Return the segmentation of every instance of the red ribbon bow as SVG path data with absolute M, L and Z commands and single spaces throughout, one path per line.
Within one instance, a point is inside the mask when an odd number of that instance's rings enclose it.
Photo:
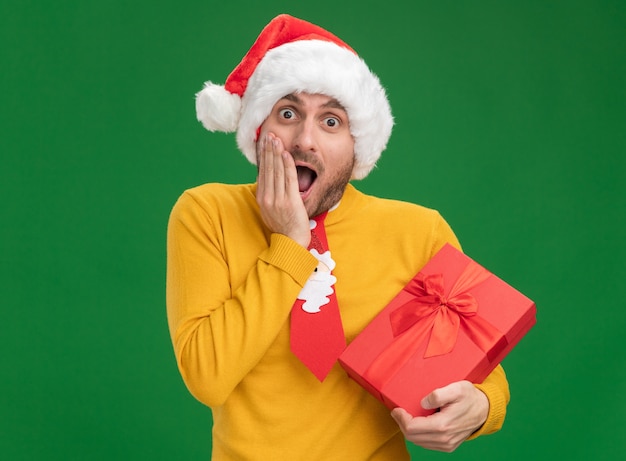
M 422 343 L 429 336 L 424 358 L 448 354 L 454 347 L 461 327 L 467 336 L 485 352 L 490 361 L 507 344 L 506 338 L 489 322 L 478 315 L 478 301 L 468 291 L 487 280 L 491 274 L 472 260 L 458 278 L 446 297 L 443 274 L 424 275 L 420 273 L 403 289 L 414 296 L 389 314 L 392 329 L 395 339 L 370 365 L 366 373 L 367 379 L 374 384 L 381 385 L 406 363 L 413 354 L 414 349 Z

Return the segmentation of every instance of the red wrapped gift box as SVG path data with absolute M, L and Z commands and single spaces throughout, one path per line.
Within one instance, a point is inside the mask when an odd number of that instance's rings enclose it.
M 423 410 L 420 401 L 433 390 L 459 380 L 468 380 L 478 384 L 486 378 L 536 322 L 536 310 L 534 302 L 447 243 L 350 344 L 338 359 L 350 376 L 389 408 L 402 407 L 414 416 L 432 415 L 433 410 Z

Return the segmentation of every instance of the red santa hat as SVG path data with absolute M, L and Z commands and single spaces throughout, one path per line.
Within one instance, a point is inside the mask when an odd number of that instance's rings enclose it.
M 302 92 L 325 95 L 334 98 L 341 103 L 348 113 L 351 134 L 355 141 L 355 165 L 352 178 L 359 179 L 366 177 L 375 165 L 387 143 L 393 126 L 393 119 L 386 94 L 378 79 L 354 50 L 336 36 L 314 24 L 284 14 L 276 17 L 266 26 L 248 52 L 222 85 L 206 82 L 203 89 L 196 95 L 196 110 L 198 119 L 209 131 L 237 132 L 237 145 L 251 163 L 256 164 L 256 138 L 258 129 L 270 113 L 275 103 L 288 94 Z

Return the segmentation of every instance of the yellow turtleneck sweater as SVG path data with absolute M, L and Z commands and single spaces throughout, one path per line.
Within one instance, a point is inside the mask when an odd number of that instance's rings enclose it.
M 338 363 L 321 384 L 289 350 L 289 314 L 294 301 L 318 262 L 308 251 L 283 235 L 270 233 L 263 224 L 255 197 L 256 185 L 208 184 L 186 191 L 179 199 L 171 213 L 168 230 L 167 307 L 169 327 L 180 372 L 190 392 L 200 401 L 212 409 L 214 424 L 212 438 L 213 460 L 396 460 L 409 459 L 402 434 L 386 408 L 347 376 Z M 413 204 L 367 196 L 349 184 L 339 206 L 328 214 L 325 225 L 329 246 L 337 265 L 333 273 L 338 278 L 335 287 L 347 341 L 351 341 L 427 262 L 446 241 L 459 248 L 458 240 L 438 212 Z M 489 397 L 490 409 L 487 421 L 473 437 L 498 430 L 503 422 L 509 397 L 508 384 L 502 368 L 498 367 L 483 383 L 476 385 Z

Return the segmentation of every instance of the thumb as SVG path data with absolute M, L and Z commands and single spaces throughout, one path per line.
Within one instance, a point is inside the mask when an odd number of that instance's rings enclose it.
M 441 392 L 437 389 L 424 397 L 421 401 L 421 406 L 426 410 L 430 410 L 437 409 L 443 406 L 445 402 L 442 401 L 441 396 Z
M 429 410 L 442 408 L 458 400 L 461 395 L 462 387 L 465 384 L 471 384 L 467 382 L 456 382 L 434 390 L 432 392 L 422 399 L 421 404 L 423 408 Z

